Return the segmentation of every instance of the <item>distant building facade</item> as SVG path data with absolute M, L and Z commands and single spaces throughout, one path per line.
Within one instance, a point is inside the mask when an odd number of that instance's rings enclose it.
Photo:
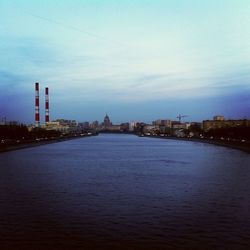
M 58 119 L 57 120 L 48 122 L 41 127 L 47 130 L 54 130 L 59 131 L 63 133 L 70 133 L 79 131 L 80 127 L 78 127 L 78 123 L 74 120 Z
M 245 119 L 235 120 L 225 120 L 223 116 L 219 116 L 219 117 L 223 117 L 223 119 L 221 118 L 218 119 L 218 116 L 216 116 L 215 115 L 214 120 L 204 120 L 203 123 L 203 130 L 206 132 L 210 130 L 211 129 L 227 128 L 232 127 L 237 127 L 241 126 L 250 127 L 250 120 Z
M 104 128 L 108 128 L 112 126 L 112 124 L 108 115 L 106 113 L 106 116 L 104 118 L 103 124 L 102 124 Z
M 91 125 L 89 125 L 91 129 L 97 130 L 99 127 L 99 123 L 96 119 L 96 121 L 94 121 L 91 123 L 89 124 Z
M 143 127 L 142 132 L 145 134 L 153 134 L 151 135 L 157 134 L 159 130 L 159 126 L 158 125 L 154 125 L 147 124 L 143 125 Z
M 113 125 L 108 115 L 106 114 L 104 118 L 103 122 L 99 128 L 100 131 L 115 132 L 120 132 L 121 130 L 121 125 Z
M 112 132 L 120 132 L 121 130 L 121 125 L 112 125 L 108 127 L 107 126 L 106 130 Z
M 86 130 L 90 128 L 89 122 L 79 122 L 78 124 L 78 128 L 79 127 L 84 130 Z
M 127 122 L 128 123 L 122 123 L 120 126 L 120 130 L 123 132 L 129 132 L 129 125 L 131 125 Z
M 136 121 L 131 121 L 129 124 L 129 130 L 130 132 L 134 132 L 137 126 L 138 122 Z
M 218 121 L 224 121 L 225 120 L 224 116 L 221 115 L 217 115 L 213 117 L 213 120 Z
M 171 120 L 163 120 L 159 119 L 154 121 L 153 120 L 152 125 L 160 126 L 164 126 L 168 128 L 171 128 Z
M 172 125 L 172 129 L 176 130 L 177 129 L 188 129 L 190 127 L 190 123 L 186 122 L 182 123 L 178 122 L 173 122 Z

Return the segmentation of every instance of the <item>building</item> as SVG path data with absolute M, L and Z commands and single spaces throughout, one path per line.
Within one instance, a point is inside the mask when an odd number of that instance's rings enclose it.
M 202 123 L 198 122 L 192 122 L 190 123 L 189 132 L 189 137 L 201 137 L 202 135 Z
M 122 126 L 120 125 L 113 125 L 108 115 L 106 114 L 104 118 L 104 120 L 100 127 L 99 128 L 100 131 L 113 132 L 120 132 L 122 130 Z
M 89 122 L 79 122 L 78 124 L 78 128 L 79 127 L 84 130 L 86 130 L 90 128 Z
M 121 123 L 120 128 L 121 131 L 124 132 L 129 132 L 129 123 Z
M 143 130 L 144 126 L 148 125 L 142 122 L 136 122 L 133 128 L 133 132 L 138 134 L 142 134 L 143 132 Z
M 63 126 L 75 127 L 79 124 L 75 121 L 77 120 L 70 120 L 62 119 L 58 119 L 54 121 L 59 122 L 59 124 Z
M 45 128 L 47 130 L 54 130 L 59 131 L 63 133 L 70 133 L 79 132 L 81 128 L 79 127 L 77 122 L 74 120 L 57 119 L 57 120 L 49 122 L 45 122 L 47 123 L 41 127 Z
M 105 115 L 104 120 L 102 124 L 104 128 L 108 128 L 108 127 L 112 126 L 112 124 L 108 115 L 106 113 L 106 117 Z
M 106 131 L 113 132 L 120 132 L 121 130 L 121 126 L 119 125 L 110 125 L 112 126 L 106 127 Z
M 43 128 L 47 130 L 53 130 L 62 131 L 63 129 L 63 128 L 60 124 L 59 122 L 55 121 L 52 121 L 48 122 L 46 124 L 42 125 L 42 129 Z
M 168 128 L 171 128 L 171 120 L 163 120 L 159 119 L 154 121 L 153 120 L 152 125 L 160 126 L 164 126 Z
M 178 121 L 173 121 L 172 124 L 171 128 L 174 130 L 184 129 L 188 129 L 190 127 L 190 123 L 186 122 L 182 123 Z
M 218 121 L 224 121 L 225 120 L 224 116 L 221 115 L 217 115 L 213 117 L 213 120 Z
M 136 127 L 138 123 L 139 122 L 134 121 L 130 121 L 132 122 L 129 122 L 129 130 L 130 132 L 134 132 Z
M 156 125 L 145 124 L 144 126 L 143 124 L 142 132 L 145 134 L 151 134 L 153 135 L 158 134 L 159 128 L 159 127 L 160 126 Z
M 91 129 L 97 130 L 99 126 L 99 122 L 97 120 L 95 121 L 94 121 L 89 125 Z
M 237 120 L 226 120 L 219 118 L 219 120 L 217 115 L 216 117 L 215 115 L 214 120 L 204 120 L 203 123 L 203 130 L 206 132 L 210 130 L 211 129 L 227 128 L 232 127 L 238 127 L 242 126 L 246 127 L 250 127 L 250 120 L 245 119 Z

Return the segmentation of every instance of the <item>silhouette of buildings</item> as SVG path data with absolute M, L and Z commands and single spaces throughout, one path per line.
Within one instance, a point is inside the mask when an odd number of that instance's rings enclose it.
M 212 129 L 228 128 L 233 127 L 238 127 L 242 126 L 246 127 L 250 127 L 250 120 L 245 119 L 235 120 L 225 120 L 223 116 L 215 116 L 213 120 L 204 120 L 203 123 L 203 130 L 206 132 Z
M 106 116 L 104 118 L 103 124 L 102 124 L 104 128 L 108 128 L 112 126 L 112 124 L 108 115 L 106 113 Z

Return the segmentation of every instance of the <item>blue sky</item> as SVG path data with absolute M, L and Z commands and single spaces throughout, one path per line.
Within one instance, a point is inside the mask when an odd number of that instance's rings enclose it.
M 116 123 L 134 120 L 149 122 L 159 118 L 175 119 L 179 113 L 189 115 L 188 120 L 197 121 L 210 118 L 216 114 L 222 114 L 229 118 L 250 118 L 250 0 L 212 0 L 206 1 L 184 0 L 124 1 L 94 0 L 58 0 L 50 1 L 0 0 L 0 23 L 0 118 L 5 116 L 9 119 L 29 123 L 34 123 L 34 83 L 39 81 L 41 94 L 41 117 L 43 122 L 44 110 L 43 106 L 44 98 L 43 93 L 46 86 L 50 87 L 50 119 L 63 118 L 83 121 L 102 120 L 106 112 L 110 115 L 111 120 Z

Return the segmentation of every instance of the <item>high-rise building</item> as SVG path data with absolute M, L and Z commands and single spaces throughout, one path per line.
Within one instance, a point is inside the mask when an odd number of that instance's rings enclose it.
M 106 114 L 105 118 L 104 116 L 103 126 L 106 128 L 112 126 L 112 124 L 108 115 Z

